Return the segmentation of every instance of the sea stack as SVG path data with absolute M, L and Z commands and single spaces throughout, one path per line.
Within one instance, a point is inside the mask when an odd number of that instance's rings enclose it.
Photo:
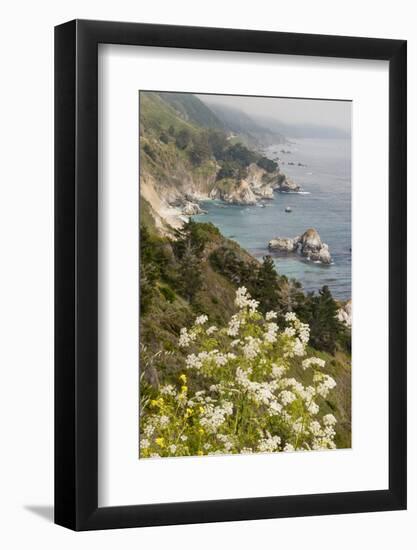
M 308 258 L 313 261 L 319 261 L 325 264 L 331 264 L 331 256 L 329 250 L 328 245 L 322 242 L 319 233 L 313 228 L 306 230 L 300 238 L 300 251 L 302 255 Z
M 328 245 L 322 242 L 319 234 L 314 228 L 310 228 L 301 235 L 293 238 L 283 237 L 276 237 L 270 240 L 268 244 L 269 250 L 279 252 L 294 252 L 299 251 L 300 254 L 312 261 L 316 261 L 325 264 L 329 264 L 332 262 Z

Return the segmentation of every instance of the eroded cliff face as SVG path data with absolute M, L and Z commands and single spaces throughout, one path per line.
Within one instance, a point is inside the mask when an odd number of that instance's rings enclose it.
M 214 160 L 207 161 L 203 166 L 195 167 L 175 150 L 161 147 L 161 153 L 158 157 L 158 163 L 141 153 L 140 188 L 141 196 L 145 198 L 151 207 L 151 213 L 158 227 L 162 229 L 166 223 L 172 227 L 179 227 L 185 220 L 187 216 L 203 213 L 198 203 L 200 200 L 217 199 L 232 204 L 252 205 L 265 200 L 272 200 L 274 191 L 298 190 L 299 189 L 278 170 L 271 173 L 260 167 L 255 163 L 250 164 L 245 177 L 239 180 L 232 178 L 217 180 L 219 167 Z

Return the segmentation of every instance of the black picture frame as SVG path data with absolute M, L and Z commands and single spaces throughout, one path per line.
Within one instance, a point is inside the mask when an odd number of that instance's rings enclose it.
M 228 29 L 190 27 L 80 20 L 74 20 L 55 27 L 55 523 L 76 530 L 86 530 L 239 520 L 394 510 L 406 509 L 406 41 Z M 380 60 L 389 61 L 389 489 L 328 494 L 316 494 L 110 507 L 98 506 L 98 261 L 98 45 L 105 43 L 210 50 L 232 51 Z

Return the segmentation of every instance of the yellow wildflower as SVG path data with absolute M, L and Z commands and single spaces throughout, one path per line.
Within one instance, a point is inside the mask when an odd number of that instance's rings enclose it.
M 179 376 L 179 380 L 183 382 L 183 384 L 186 384 L 187 380 L 187 378 L 185 374 L 182 374 Z
M 162 448 L 163 446 L 164 448 L 165 442 L 163 437 L 162 437 L 160 437 L 155 439 L 155 443 Z
M 188 391 L 188 387 L 185 385 L 184 384 L 181 388 L 181 392 L 184 393 L 186 393 Z
M 185 417 L 187 418 L 191 416 L 193 414 L 193 410 L 191 408 L 187 408 L 185 413 Z

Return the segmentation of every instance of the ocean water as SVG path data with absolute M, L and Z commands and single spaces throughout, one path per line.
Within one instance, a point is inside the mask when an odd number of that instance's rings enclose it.
M 226 205 L 218 201 L 205 201 L 203 207 L 208 214 L 196 216 L 196 221 L 209 221 L 216 225 L 225 236 L 235 240 L 255 257 L 260 259 L 268 253 L 268 241 L 275 237 L 295 237 L 311 227 L 317 230 L 323 242 L 328 243 L 333 262 L 330 266 L 308 261 L 298 254 L 270 254 L 273 258 L 278 272 L 299 280 L 306 291 L 317 291 L 324 285 L 329 286 L 335 298 L 343 300 L 351 298 L 351 151 L 350 140 L 340 139 L 306 139 L 293 141 L 290 145 L 275 145 L 264 150 L 264 154 L 270 158 L 279 157 L 281 170 L 302 187 L 302 193 L 274 193 L 274 200 L 264 202 L 265 207 L 253 206 Z M 291 213 L 284 212 L 287 205 L 293 209 Z M 281 153 L 282 148 L 290 154 Z M 287 162 L 295 162 L 293 166 Z

